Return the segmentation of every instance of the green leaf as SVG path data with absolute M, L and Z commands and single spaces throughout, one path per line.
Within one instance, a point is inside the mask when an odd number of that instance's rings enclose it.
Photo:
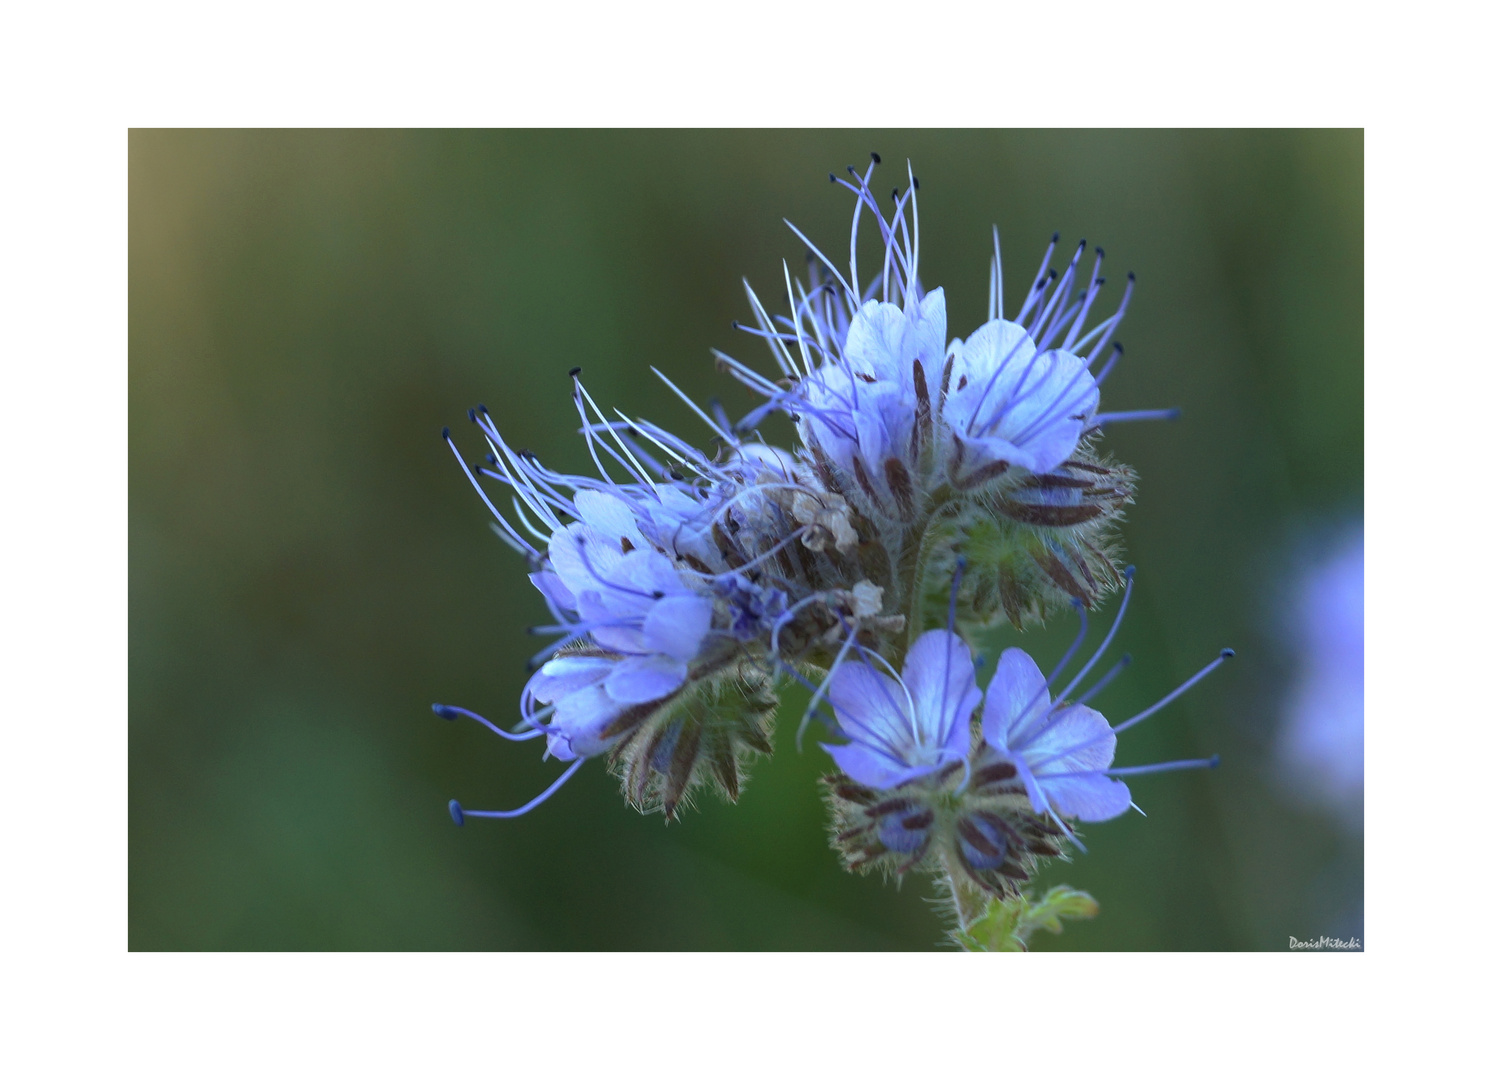
M 954 940 L 968 951 L 1027 951 L 1030 938 L 1038 929 L 1061 934 L 1063 919 L 1089 919 L 1098 914 L 1098 904 L 1091 895 L 1063 884 L 1050 888 L 1041 900 L 1033 903 L 1020 895 L 1005 901 L 991 900 L 985 913 L 963 930 L 953 932 Z

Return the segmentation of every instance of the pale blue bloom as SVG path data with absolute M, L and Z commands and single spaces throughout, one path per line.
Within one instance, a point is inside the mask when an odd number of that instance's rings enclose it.
M 744 638 L 764 638 L 787 607 L 782 591 L 752 580 L 752 568 L 804 534 L 761 490 L 762 485 L 793 486 L 784 455 L 761 446 L 746 447 L 723 426 L 705 419 L 731 452 L 720 462 L 646 421 L 606 420 L 579 382 L 577 368 L 572 374 L 581 429 L 600 477 L 557 473 L 506 443 L 483 407 L 470 414 L 489 444 L 486 464 L 471 468 L 457 451 L 458 460 L 493 515 L 495 531 L 530 562 L 530 579 L 548 604 L 554 624 L 533 629 L 557 638 L 531 661 L 537 667 L 521 694 L 519 729 L 508 732 L 465 710 L 436 706 L 440 716 L 470 716 L 512 740 L 545 736 L 548 756 L 576 762 L 607 752 L 650 710 L 683 690 L 690 680 Z M 483 476 L 507 487 L 513 514 L 500 512 L 478 478 Z M 514 812 L 481 812 L 488 816 L 511 816 Z
M 829 681 L 827 693 L 842 733 L 852 741 L 844 745 L 824 745 L 842 771 L 856 781 L 877 788 L 890 788 L 966 760 L 970 743 L 970 718 L 979 701 L 974 664 L 967 645 L 949 630 L 936 630 L 923 633 L 909 650 L 900 677 L 875 668 L 865 662 L 840 663 Z
M 1081 287 L 1077 269 L 1087 247 L 1084 241 L 1063 273 L 1051 268 L 1055 236 L 1015 319 L 1005 318 L 998 237 L 992 269 L 988 320 L 965 340 L 947 341 L 946 305 L 942 289 L 924 292 L 918 276 L 919 236 L 915 179 L 903 195 L 893 191 L 889 217 L 869 189 L 877 158 L 862 176 L 851 168 L 854 184 L 833 178 L 856 194 L 848 279 L 814 248 L 808 283 L 788 282 L 794 305 L 792 317 L 769 318 L 754 293 L 747 289 L 759 326 L 750 332 L 767 339 L 788 389 L 768 380 L 726 355 L 716 354 L 734 375 L 769 399 L 746 423 L 776 408 L 795 416 L 804 445 L 822 455 L 881 508 L 913 509 L 919 489 L 934 488 L 946 480 L 963 489 L 980 485 L 1012 469 L 1048 474 L 1070 458 L 1086 435 L 1109 421 L 1174 417 L 1171 410 L 1100 414 L 1100 387 L 1123 351 L 1112 338 L 1126 311 L 1133 288 L 1132 274 L 1116 312 L 1089 328 L 1088 322 L 1105 280 L 1100 274 L 1104 254 L 1099 248 L 1086 287 Z M 880 273 L 862 285 L 857 258 L 858 231 L 863 212 L 876 227 L 886 252 Z
M 1082 644 L 1082 632 L 1049 677 L 1044 677 L 1032 657 L 1014 646 L 1003 651 L 986 693 L 983 714 L 984 760 L 1013 764 L 1035 811 L 1086 821 L 1103 821 L 1119 816 L 1132 805 L 1130 791 L 1120 776 L 1187 768 L 1216 767 L 1217 758 L 1113 769 L 1118 734 L 1146 719 L 1177 698 L 1234 654 L 1228 649 L 1160 701 L 1115 727 L 1087 703 L 1130 662 L 1126 656 L 1078 699 L 1068 699 L 1105 652 L 1121 624 L 1129 600 L 1133 571 L 1130 567 L 1123 601 L 1111 629 L 1098 649 L 1054 701 L 1051 690 L 1057 677 Z

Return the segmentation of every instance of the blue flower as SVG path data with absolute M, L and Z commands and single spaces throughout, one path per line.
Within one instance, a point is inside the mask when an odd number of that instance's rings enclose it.
M 1364 538 L 1360 521 L 1336 541 L 1333 550 L 1299 574 L 1280 621 L 1287 629 L 1296 671 L 1283 702 L 1283 723 L 1278 738 L 1277 750 L 1291 794 L 1333 810 L 1348 828 L 1362 828 L 1364 769 L 1364 566 Z
M 844 745 L 823 745 L 845 774 L 860 783 L 886 790 L 965 760 L 970 746 L 970 717 L 980 701 L 973 661 L 967 645 L 950 631 L 936 630 L 923 633 L 909 650 L 901 676 L 889 675 L 863 662 L 844 662 L 832 674 L 826 691 L 841 730 L 851 741 Z
M 579 520 L 552 534 L 547 551 L 550 568 L 536 583 L 559 611 L 574 613 L 575 621 L 566 625 L 568 634 L 585 633 L 603 655 L 560 655 L 544 664 L 530 681 L 525 696 L 555 707 L 547 726 L 550 752 L 562 760 L 601 753 L 609 747 L 601 732 L 629 706 L 654 702 L 680 689 L 712 626 L 714 599 L 687 586 L 675 565 L 650 545 L 636 517 L 619 497 L 608 493 L 581 490 L 573 501 Z
M 889 218 L 869 189 L 877 158 L 862 176 L 851 168 L 855 183 L 833 178 L 856 195 L 848 280 L 825 259 L 810 263 L 809 284 L 788 282 L 795 303 L 792 317 L 769 318 L 754 293 L 747 289 L 759 326 L 750 332 L 767 339 L 789 388 L 784 390 L 723 353 L 717 356 L 736 376 L 769 398 L 749 420 L 775 409 L 794 414 L 805 446 L 829 462 L 878 506 L 914 513 L 923 495 L 948 481 L 963 490 L 986 484 L 1011 470 L 1042 474 L 1058 468 L 1076 452 L 1085 437 L 1107 422 L 1174 416 L 1170 410 L 1100 414 L 1100 386 L 1123 351 L 1112 338 L 1127 309 L 1133 286 L 1132 274 L 1117 311 L 1089 329 L 1087 324 L 1106 280 L 1100 274 L 1104 254 L 1100 248 L 1084 288 L 1078 274 L 1086 241 L 1061 275 L 1051 267 L 1055 236 L 1015 319 L 1005 319 L 998 238 L 992 272 L 988 321 L 963 341 L 947 342 L 946 304 L 942 288 L 925 293 L 918 277 L 919 234 L 915 177 L 903 195 L 893 191 Z M 887 251 L 881 273 L 862 288 L 856 255 L 860 219 L 867 211 Z
M 577 762 L 606 753 L 638 806 L 657 804 L 670 816 L 704 764 L 732 800 L 739 789 L 738 753 L 769 751 L 768 731 L 775 702 L 764 654 L 785 636 L 797 645 L 814 643 L 801 629 L 784 636 L 785 625 L 802 614 L 831 624 L 857 600 L 851 587 L 823 589 L 834 574 L 817 573 L 815 584 L 783 577 L 812 557 L 818 531 L 849 542 L 855 533 L 789 455 L 758 443 L 748 444 L 695 408 L 724 446 L 713 458 L 647 421 L 604 418 L 573 370 L 571 374 L 582 431 L 599 477 L 559 473 L 506 443 L 484 407 L 469 413 L 488 443 L 486 463 L 471 468 L 443 434 L 490 512 L 498 535 L 528 559 L 531 580 L 549 607 L 553 623 L 532 629 L 556 638 L 530 662 L 535 669 L 519 700 L 519 728 L 509 732 L 468 711 L 438 706 L 440 716 L 471 716 L 507 738 L 546 737 L 548 757 Z M 500 512 L 481 481 L 484 477 L 508 488 L 513 514 Z M 802 556 L 783 553 L 802 542 Z
M 981 718 L 984 746 L 979 763 L 1006 762 L 1013 766 L 1036 813 L 1093 822 L 1116 818 L 1132 805 L 1130 791 L 1120 776 L 1188 768 L 1215 768 L 1218 759 L 1188 760 L 1117 769 L 1112 767 L 1119 733 L 1139 723 L 1179 697 L 1234 654 L 1230 648 L 1157 703 L 1115 727 L 1085 703 L 1105 687 L 1129 662 L 1126 656 L 1078 700 L 1067 700 L 1108 648 L 1122 621 L 1131 594 L 1127 585 L 1122 605 L 1104 642 L 1055 700 L 1050 692 L 1055 680 L 1081 644 L 1082 632 L 1049 677 L 1044 677 L 1034 660 L 1018 647 L 1004 650 L 988 688 Z M 1126 574 L 1127 583 L 1133 580 L 1132 567 Z

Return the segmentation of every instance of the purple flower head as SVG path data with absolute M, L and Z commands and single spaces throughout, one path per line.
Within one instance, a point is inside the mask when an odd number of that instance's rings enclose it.
M 714 459 L 647 421 L 604 417 L 573 370 L 574 403 L 597 476 L 560 474 L 506 443 L 484 407 L 469 414 L 489 445 L 485 464 L 470 467 L 445 435 L 468 477 L 493 515 L 495 532 L 528 559 L 531 579 L 548 606 L 553 622 L 532 630 L 556 638 L 530 662 L 534 671 L 520 698 L 520 728 L 508 732 L 482 721 L 508 738 L 546 737 L 549 756 L 572 762 L 630 747 L 629 793 L 637 802 L 654 789 L 655 773 L 666 774 L 663 806 L 670 814 L 695 774 L 695 757 L 714 770 L 729 797 L 737 790 L 736 747 L 760 751 L 774 699 L 739 668 L 742 644 L 769 636 L 789 605 L 761 568 L 809 530 L 777 505 L 802 485 L 791 457 L 762 445 L 744 445 L 725 424 L 703 417 L 727 450 Z M 731 700 L 737 713 L 706 739 L 690 736 L 680 710 L 686 698 L 704 692 L 703 682 L 730 674 L 743 684 Z M 513 515 L 498 511 L 482 479 L 507 487 Z M 473 716 L 462 709 L 439 714 Z
M 954 451 L 962 475 L 1014 466 L 1037 474 L 1049 472 L 1070 458 L 1098 412 L 1099 388 L 1082 357 L 1060 349 L 1039 350 L 1026 330 L 1017 323 L 997 319 L 982 326 L 952 351 L 949 390 L 942 414 L 954 441 Z
M 1029 655 L 1018 648 L 1005 649 L 986 693 L 982 721 L 985 759 L 1013 765 L 1035 811 L 1084 821 L 1104 821 L 1121 815 L 1131 804 L 1130 791 L 1120 776 L 1182 768 L 1215 767 L 1217 759 L 1182 761 L 1119 769 L 1112 768 L 1118 734 L 1154 714 L 1193 686 L 1234 653 L 1228 648 L 1221 655 L 1159 702 L 1114 728 L 1103 715 L 1086 704 L 1130 662 L 1126 656 L 1078 699 L 1067 700 L 1105 652 L 1123 620 L 1133 577 L 1133 567 L 1126 572 L 1126 593 L 1113 625 L 1098 649 L 1054 701 L 1051 690 L 1056 679 L 1080 647 L 1086 628 L 1086 613 L 1079 636 L 1047 678 Z
M 827 694 L 842 733 L 851 740 L 847 745 L 823 745 L 844 773 L 862 784 L 881 789 L 891 788 L 937 771 L 949 763 L 965 761 L 970 743 L 969 721 L 980 699 L 970 650 L 953 632 L 935 629 L 921 635 L 908 652 L 901 675 L 889 674 L 864 662 L 845 662 L 831 674 Z
M 862 175 L 851 167 L 852 182 L 830 177 L 855 194 L 848 279 L 813 246 L 807 284 L 788 279 L 793 315 L 771 318 L 748 287 L 758 326 L 747 331 L 766 339 L 788 387 L 771 382 L 728 356 L 716 355 L 734 375 L 769 399 L 748 421 L 777 408 L 796 418 L 803 443 L 851 480 L 878 510 L 914 514 L 924 493 L 949 481 L 962 490 L 987 484 L 1008 472 L 1046 474 L 1071 459 L 1086 435 L 1108 422 L 1175 416 L 1173 410 L 1100 414 L 1100 386 L 1123 351 L 1112 339 L 1131 298 L 1133 274 L 1115 313 L 1088 328 L 1102 286 L 1100 248 L 1084 288 L 1077 271 L 1087 247 L 1084 240 L 1063 273 L 1051 268 L 1055 236 L 1017 315 L 1005 318 L 998 232 L 995 237 L 988 320 L 965 340 L 947 341 L 946 302 L 941 288 L 925 293 L 918 278 L 919 238 L 916 178 L 885 212 L 869 188 L 875 162 Z M 886 253 L 879 274 L 862 284 L 856 248 L 862 215 L 876 227 Z
M 584 632 L 606 656 L 558 656 L 546 663 L 532 679 L 527 693 L 538 702 L 555 705 L 550 723 L 550 751 L 562 760 L 599 753 L 607 747 L 598 733 L 627 707 L 663 699 L 681 686 L 712 625 L 714 601 L 689 587 L 671 561 L 648 544 L 634 517 L 616 496 L 583 490 L 574 497 L 580 519 L 552 535 L 548 551 L 553 578 L 539 588 L 576 616 L 567 626 L 568 635 Z

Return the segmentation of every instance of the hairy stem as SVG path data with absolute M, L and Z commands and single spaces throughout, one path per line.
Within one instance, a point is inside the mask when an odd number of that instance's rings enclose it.
M 944 863 L 949 892 L 953 902 L 960 930 L 967 931 L 970 925 L 982 915 L 985 899 L 983 895 L 961 885 L 959 875 L 955 873 L 950 863 L 945 859 Z

